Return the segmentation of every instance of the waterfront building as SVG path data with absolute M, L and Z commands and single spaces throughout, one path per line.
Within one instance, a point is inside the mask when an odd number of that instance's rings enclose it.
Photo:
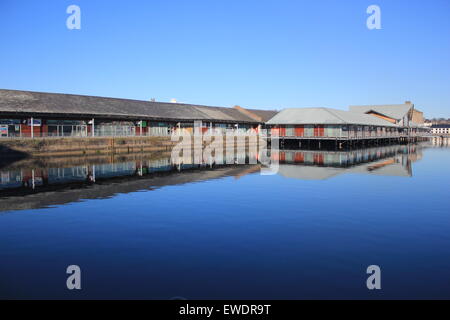
M 9 90 L 0 90 L 0 137 L 89 137 L 112 136 L 170 136 L 172 132 L 181 129 L 185 129 L 192 132 L 195 125 L 200 127 L 203 132 L 211 128 L 222 131 L 230 130 L 237 131 L 245 131 L 249 129 L 257 129 L 274 115 L 276 111 L 245 109 L 237 106 L 233 108 L 215 107 L 178 103 L 170 103 L 75 95 Z
M 450 125 L 448 124 L 435 124 L 437 125 L 433 125 L 429 128 L 431 128 L 431 133 L 434 135 L 439 135 L 443 136 L 446 135 L 450 135 Z
M 351 106 L 350 111 L 322 108 L 285 109 L 280 112 L 276 111 L 247 109 L 237 106 L 230 108 L 177 103 L 171 103 L 64 94 L 9 90 L 0 90 L 0 137 L 19 138 L 54 137 L 119 137 L 142 136 L 168 136 L 177 131 L 186 130 L 193 133 L 196 128 L 202 133 L 210 130 L 214 133 L 244 133 L 249 131 L 260 132 L 260 128 L 268 128 L 272 136 L 278 136 L 284 139 L 353 140 L 407 139 L 420 136 L 426 132 L 423 122 L 423 113 L 417 110 L 411 102 L 398 105 Z
M 272 135 L 277 135 L 282 138 L 303 139 L 319 139 L 323 140 L 330 139 L 346 140 L 351 139 L 361 139 L 378 138 L 399 137 L 403 132 L 403 128 L 397 124 L 378 117 L 366 114 L 328 108 L 296 108 L 282 110 L 266 123 L 271 129 Z

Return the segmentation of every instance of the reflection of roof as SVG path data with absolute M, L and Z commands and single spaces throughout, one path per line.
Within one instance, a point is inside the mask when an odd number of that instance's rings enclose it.
M 21 195 L 18 191 L 14 191 L 10 196 L 0 198 L 0 212 L 5 211 L 23 210 L 41 208 L 69 203 L 76 202 L 86 199 L 99 199 L 112 197 L 121 193 L 128 193 L 159 188 L 164 186 L 184 184 L 232 176 L 239 176 L 252 170 L 249 169 L 259 168 L 259 165 L 238 165 L 234 166 L 222 167 L 214 169 L 198 169 L 182 171 L 173 171 L 157 175 L 152 175 L 140 177 L 136 176 L 121 177 L 119 178 L 98 179 L 95 184 L 88 184 L 81 182 L 74 182 L 63 185 L 55 185 L 49 186 L 42 190 L 35 190 L 35 193 Z
M 409 167 L 403 165 L 395 160 L 395 158 L 391 158 L 392 161 L 388 163 L 385 159 L 374 162 L 361 164 L 350 167 L 321 167 L 310 165 L 288 164 L 280 164 L 279 170 L 279 174 L 285 177 L 304 180 L 324 180 L 335 177 L 342 174 L 347 174 L 351 173 L 356 174 L 371 174 L 383 176 L 411 177 L 411 172 Z
M 291 125 L 298 124 L 302 125 L 305 124 L 329 124 L 352 125 L 386 126 L 389 127 L 397 127 L 397 125 L 391 123 L 391 122 L 369 115 L 346 111 L 328 108 L 293 108 L 283 110 L 267 122 L 269 124 L 293 124 Z
M 369 172 L 372 174 L 384 176 L 388 176 L 407 177 L 411 177 L 411 173 L 408 169 L 408 168 L 404 166 L 400 163 L 396 163 L 386 166 L 382 167 L 372 171 Z
M 401 120 L 410 110 L 414 106 L 411 104 L 397 104 L 395 105 L 378 105 L 356 106 L 350 106 L 349 109 L 351 112 L 355 112 L 363 114 L 367 113 L 372 111 L 396 120 Z
M 169 120 L 192 120 L 246 122 L 255 123 L 255 120 L 234 108 L 214 107 L 186 104 L 143 101 L 89 96 L 21 91 L 0 89 L 0 112 L 13 114 L 20 113 L 49 114 L 55 114 L 93 116 L 99 116 L 107 118 L 135 118 Z
M 278 172 L 284 177 L 305 180 L 324 180 L 332 178 L 342 174 L 347 174 L 351 173 L 356 174 L 371 174 L 383 176 L 411 177 L 411 173 L 404 167 L 400 163 L 372 171 L 368 170 L 367 165 L 362 165 L 349 168 L 324 167 L 320 167 L 297 165 L 289 165 L 281 164 Z
M 324 167 L 308 166 L 300 165 L 280 164 L 278 173 L 284 177 L 305 180 L 325 180 L 341 174 L 345 168 L 328 167 Z

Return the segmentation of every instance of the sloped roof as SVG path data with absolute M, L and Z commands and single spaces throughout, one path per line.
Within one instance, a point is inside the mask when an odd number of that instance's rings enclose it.
M 372 111 L 379 114 L 383 115 L 396 120 L 401 120 L 410 110 L 415 105 L 411 104 L 394 104 L 392 105 L 378 105 L 356 106 L 350 106 L 349 109 L 351 112 L 364 113 L 362 114 L 368 113 Z
M 262 121 L 266 122 L 268 121 L 275 116 L 278 112 L 279 111 L 273 110 L 261 110 L 251 109 L 247 109 L 247 110 L 256 115 L 262 119 Z
M 254 123 L 256 121 L 234 108 L 214 107 L 188 104 L 156 102 L 100 97 L 65 94 L 46 93 L 25 91 L 8 90 L 0 89 L 0 112 L 13 114 L 17 113 L 44 114 L 54 115 L 58 114 L 71 115 L 78 115 L 110 118 L 119 117 L 166 120 L 172 120 L 176 121 L 185 120 L 193 121 L 194 120 Z
M 296 124 L 300 125 L 315 124 L 330 124 L 353 125 L 386 126 L 391 127 L 398 127 L 390 122 L 374 116 L 359 113 L 327 108 L 293 108 L 283 110 L 280 112 L 267 122 L 267 124 L 295 125 Z

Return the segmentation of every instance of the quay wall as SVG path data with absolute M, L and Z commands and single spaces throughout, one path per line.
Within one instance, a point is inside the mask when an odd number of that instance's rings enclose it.
M 44 157 L 53 156 L 79 156 L 109 154 L 126 154 L 142 152 L 170 152 L 179 141 L 171 141 L 171 137 L 100 137 L 78 138 L 68 137 L 70 138 L 37 138 L 31 139 L 27 138 L 19 139 L 0 139 L 0 158 L 23 156 Z M 235 137 L 235 147 L 240 146 L 240 141 Z M 223 144 L 226 148 L 226 140 L 224 136 Z M 202 148 L 207 145 L 206 141 L 203 141 Z M 245 140 L 246 147 L 250 144 L 248 140 Z M 192 138 L 192 146 L 194 146 L 194 141 Z
M 150 151 L 170 151 L 176 143 L 171 141 L 169 137 L 117 137 L 111 138 L 100 137 L 98 138 L 50 138 L 20 139 L 0 139 L 0 156 L 23 154 L 31 156 L 67 156 L 103 154 L 117 154 Z

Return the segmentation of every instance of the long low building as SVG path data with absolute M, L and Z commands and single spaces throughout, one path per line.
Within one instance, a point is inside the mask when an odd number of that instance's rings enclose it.
M 399 125 L 390 122 L 370 115 L 328 108 L 304 108 L 300 109 L 286 109 L 280 112 L 266 123 L 271 127 L 272 135 L 281 137 L 292 138 L 314 138 L 325 139 L 323 138 L 336 139 L 382 137 L 395 136 L 401 133 L 402 129 Z
M 414 111 L 414 105 L 408 102 L 402 105 L 366 106 L 350 107 L 350 111 L 341 110 L 329 108 L 296 108 L 283 110 L 276 115 L 265 124 L 271 129 L 272 136 L 290 139 L 335 139 L 342 140 L 357 139 L 357 140 L 366 139 L 398 138 L 416 136 L 421 134 L 425 129 L 413 122 L 414 116 L 419 117 Z
M 0 90 L 0 137 L 43 137 L 76 136 L 80 137 L 91 136 L 165 136 L 180 128 L 193 130 L 195 124 L 201 126 L 203 131 L 211 128 L 222 129 L 245 130 L 252 128 L 257 128 L 275 115 L 276 111 L 245 109 L 237 106 L 233 108 L 215 107 L 177 103 L 170 103 L 75 95 L 9 90 Z
M 349 111 L 326 108 L 309 108 L 287 109 L 280 111 L 246 109 L 238 106 L 233 108 L 217 107 L 178 103 L 172 103 L 76 95 L 10 90 L 0 90 L 0 137 L 88 137 L 111 136 L 168 136 L 180 129 L 191 131 L 198 128 L 203 132 L 209 129 L 221 132 L 244 132 L 250 129 L 268 128 L 272 136 L 293 139 L 324 139 L 357 140 L 414 136 L 423 132 L 420 123 L 423 119 L 423 114 L 410 102 L 394 105 L 351 106 Z

